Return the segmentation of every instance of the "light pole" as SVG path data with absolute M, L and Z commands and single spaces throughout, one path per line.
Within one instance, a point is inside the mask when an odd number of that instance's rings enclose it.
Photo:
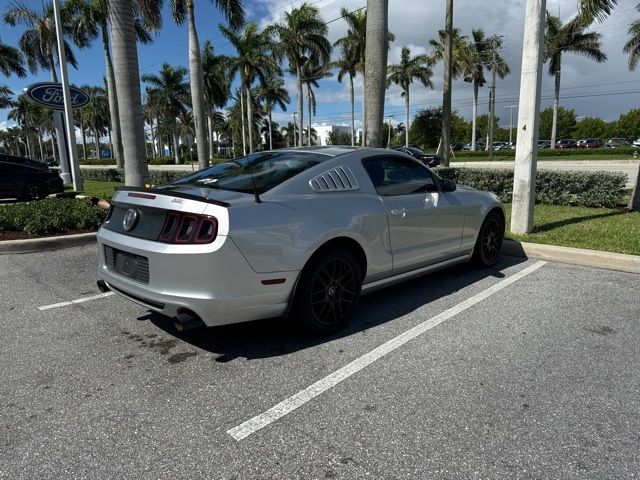
M 67 136 L 67 143 L 69 152 L 70 170 L 72 174 L 72 178 L 74 190 L 77 191 L 82 189 L 82 179 L 80 173 L 75 137 L 75 131 L 73 121 L 73 113 L 69 86 L 63 35 L 60 11 L 58 0 L 53 0 L 54 17 L 56 28 L 56 38 L 57 42 L 63 93 L 66 132 Z
M 387 148 L 391 147 L 390 146 L 391 132 L 391 119 L 396 117 L 392 115 L 393 116 L 388 116 L 388 131 Z
M 512 139 L 513 119 L 513 112 L 514 108 L 518 108 L 518 105 L 509 105 L 504 107 L 505 109 L 509 109 L 510 111 L 510 118 L 509 137 L 509 142 L 512 143 Z

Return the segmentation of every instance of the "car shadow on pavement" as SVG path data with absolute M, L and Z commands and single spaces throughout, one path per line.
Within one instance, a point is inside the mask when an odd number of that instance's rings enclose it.
M 361 298 L 359 308 L 351 322 L 342 330 L 332 335 L 321 337 L 311 336 L 301 331 L 295 324 L 295 319 L 271 319 L 225 326 L 198 329 L 181 333 L 175 330 L 169 317 L 152 312 L 137 319 L 143 321 L 150 320 L 154 325 L 180 340 L 217 355 L 215 362 L 225 363 L 238 358 L 255 359 L 281 356 L 364 331 L 403 316 L 437 299 L 454 293 L 476 282 L 488 277 L 504 278 L 505 276 L 500 270 L 525 262 L 525 258 L 506 256 L 501 256 L 497 264 L 490 269 L 480 269 L 465 264 L 456 266 L 437 272 L 379 291 L 373 295 L 366 295 Z

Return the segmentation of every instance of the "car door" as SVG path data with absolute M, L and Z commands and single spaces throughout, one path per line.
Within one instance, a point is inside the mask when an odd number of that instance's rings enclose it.
M 431 171 L 419 162 L 410 158 L 395 156 L 377 156 L 364 159 L 363 164 L 386 210 L 389 224 L 390 242 L 393 258 L 393 274 L 399 273 L 454 257 L 459 253 L 463 231 L 464 209 L 454 194 L 441 192 L 437 181 Z
M 0 161 L 0 197 L 3 198 L 15 197 L 19 188 L 18 174 L 19 174 L 18 170 L 24 167 L 12 163 L 8 163 Z

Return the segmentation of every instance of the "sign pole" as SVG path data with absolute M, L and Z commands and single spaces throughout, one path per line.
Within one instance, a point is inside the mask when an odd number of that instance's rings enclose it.
M 62 86 L 63 90 L 65 121 L 70 168 L 72 176 L 74 191 L 82 190 L 82 180 L 79 167 L 75 136 L 75 131 L 73 123 L 73 115 L 69 85 L 64 45 L 64 41 L 61 23 L 61 17 L 59 4 L 59 0 L 53 0 L 54 15 L 56 27 L 56 33 Z

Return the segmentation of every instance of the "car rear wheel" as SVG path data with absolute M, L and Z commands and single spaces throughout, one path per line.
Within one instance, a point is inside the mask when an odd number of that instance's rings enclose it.
M 473 253 L 473 262 L 482 267 L 489 267 L 495 264 L 501 251 L 504 235 L 504 222 L 501 215 L 495 211 L 490 213 L 485 219 L 480 230 Z
M 361 291 L 362 281 L 362 273 L 357 259 L 353 253 L 345 249 L 338 249 L 330 251 L 323 252 L 313 258 L 303 271 L 295 301 L 295 316 L 307 332 L 318 335 L 330 334 L 340 329 L 347 324 L 357 307 Z
M 30 183 L 26 185 L 23 191 L 23 199 L 30 200 L 35 200 L 43 198 L 47 196 L 47 188 L 43 184 L 37 183 Z

